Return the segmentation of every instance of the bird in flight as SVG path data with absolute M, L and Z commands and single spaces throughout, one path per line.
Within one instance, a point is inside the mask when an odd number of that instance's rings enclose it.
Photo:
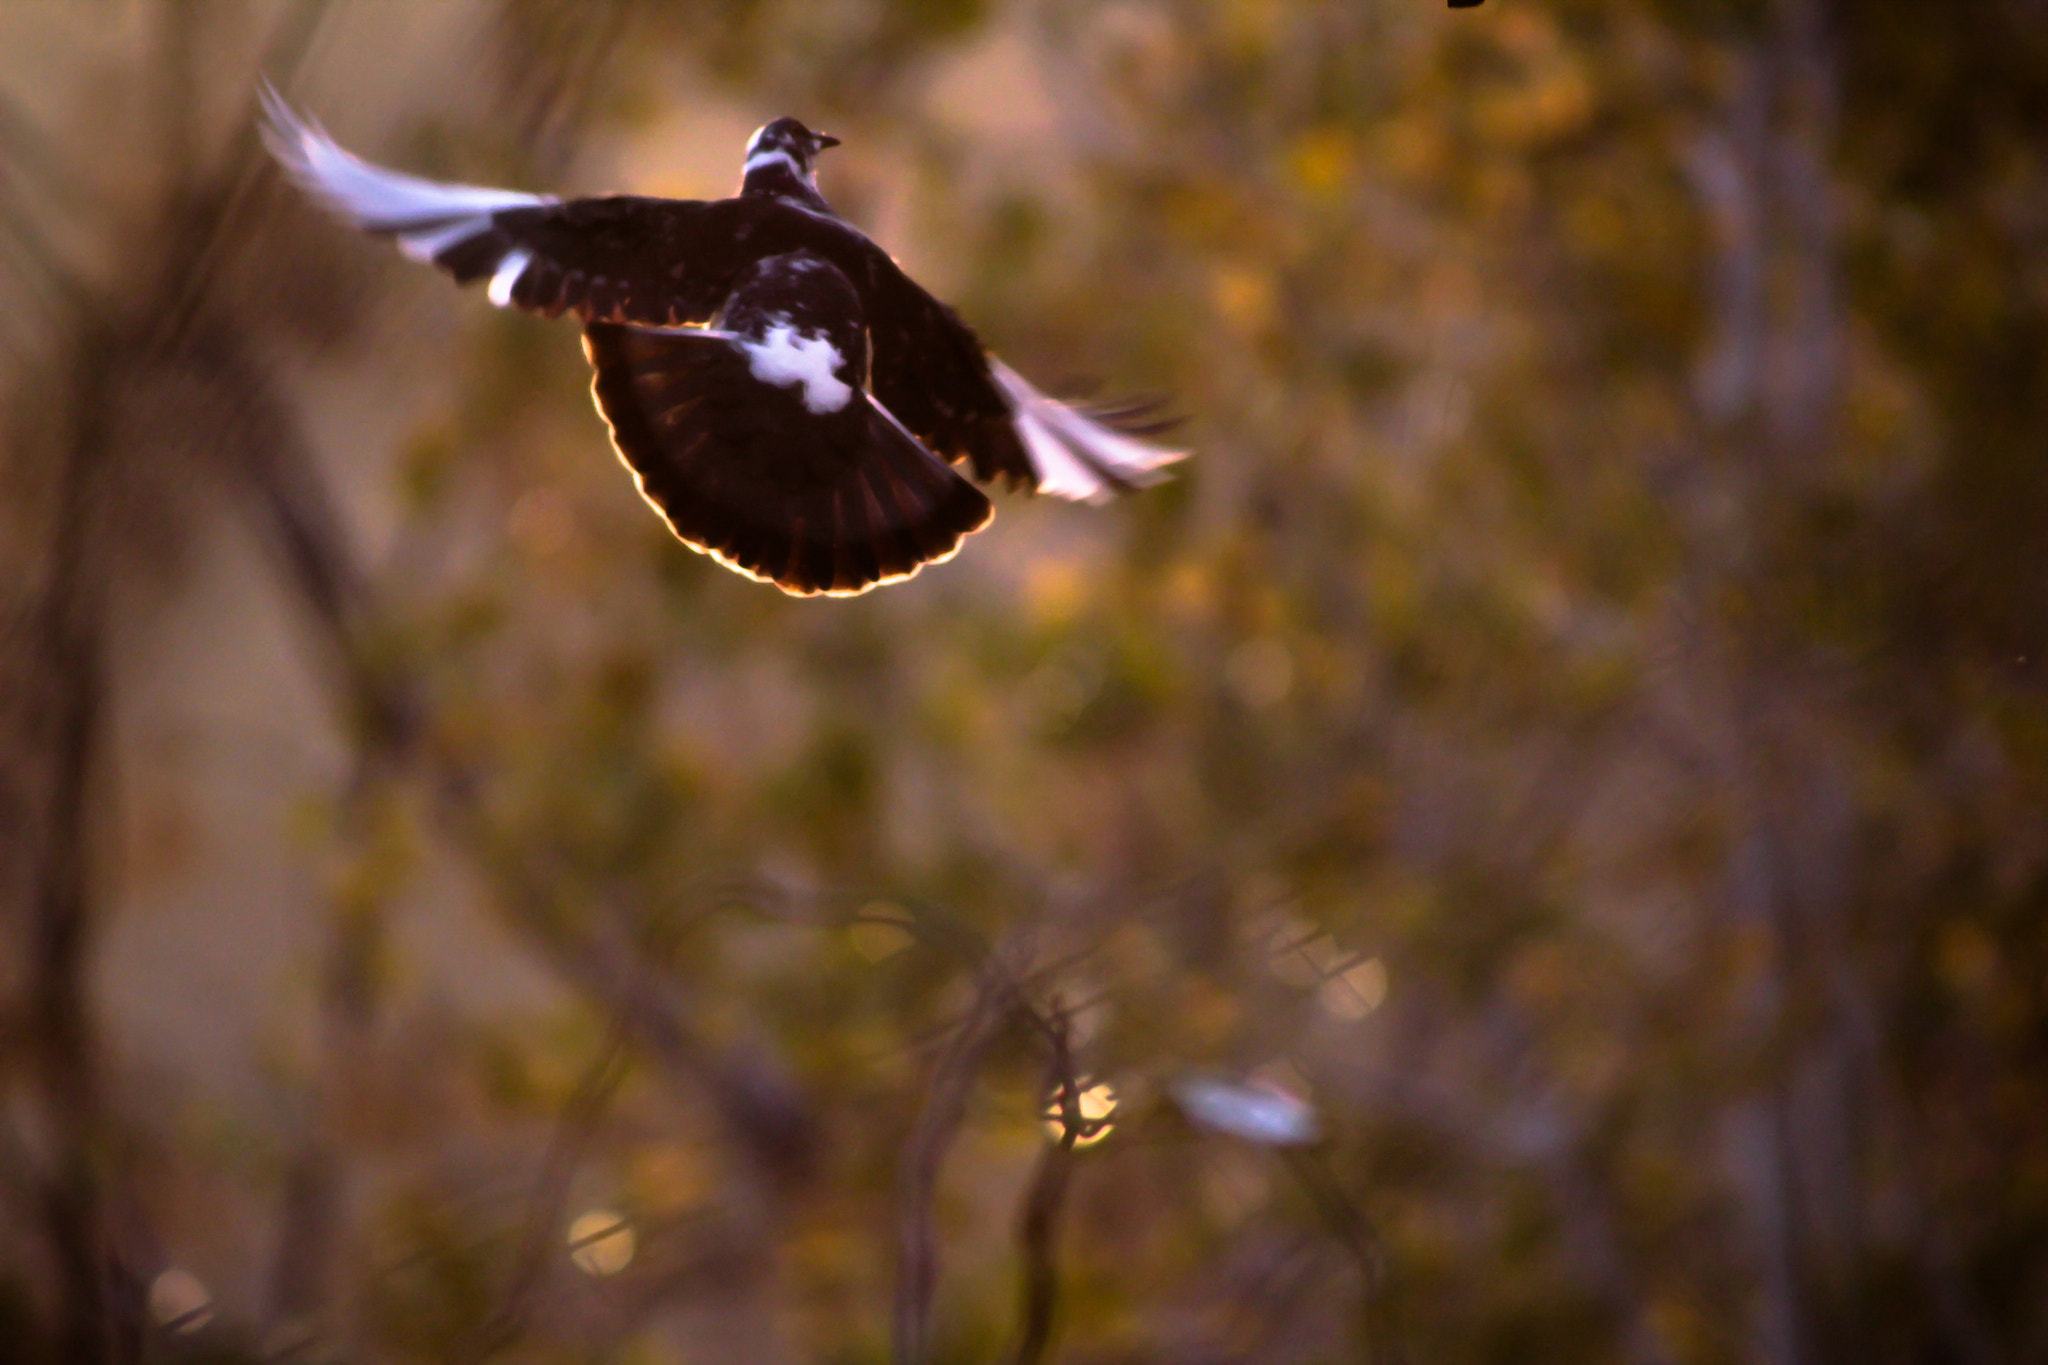
M 621 196 L 573 199 L 434 182 L 370 164 L 349 153 L 264 86 L 265 142 L 288 176 L 329 210 L 466 284 L 484 279 L 491 303 L 581 320 L 596 403 L 641 491 L 682 541 L 732 569 L 796 595 L 854 595 L 949 558 L 993 516 L 988 498 L 951 466 L 963 463 L 976 481 L 1092 502 L 1155 480 L 1182 453 L 1142 440 L 1163 430 L 1147 404 L 1088 411 L 1050 399 L 989 353 L 956 314 L 913 281 L 882 248 L 834 212 L 816 187 L 816 157 L 838 141 L 785 116 L 760 128 L 747 145 L 739 194 L 717 201 Z

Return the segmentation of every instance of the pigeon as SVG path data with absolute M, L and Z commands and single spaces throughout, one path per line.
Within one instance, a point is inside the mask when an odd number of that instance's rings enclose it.
M 289 178 L 329 211 L 465 284 L 483 281 L 491 304 L 580 320 L 596 405 L 640 491 L 682 542 L 735 571 L 794 595 L 855 595 L 950 558 L 994 513 L 977 482 L 1091 502 L 1155 481 L 1184 453 L 1150 441 L 1166 429 L 1153 403 L 1088 409 L 1052 400 L 987 351 L 957 314 L 914 282 L 885 250 L 835 212 L 817 189 L 816 158 L 838 141 L 786 116 L 764 125 L 748 140 L 738 194 L 703 202 L 625 195 L 573 199 L 437 182 L 374 165 L 348 152 L 264 85 L 264 143 Z

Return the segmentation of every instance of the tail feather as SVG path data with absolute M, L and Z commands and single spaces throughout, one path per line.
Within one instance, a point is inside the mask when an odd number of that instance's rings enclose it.
M 594 323 L 585 330 L 586 349 L 596 370 L 593 391 L 622 459 L 634 473 L 643 496 L 662 514 L 679 538 L 737 571 L 797 595 L 850 595 L 905 578 L 956 553 L 965 536 L 987 524 L 993 512 L 985 496 L 923 448 L 863 392 L 842 410 L 823 416 L 809 413 L 791 391 L 754 379 L 745 354 L 720 333 L 691 329 L 659 330 Z

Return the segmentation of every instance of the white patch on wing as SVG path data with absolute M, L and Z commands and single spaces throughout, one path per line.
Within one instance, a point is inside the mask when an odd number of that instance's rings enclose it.
M 531 252 L 524 250 L 515 250 L 501 261 L 488 286 L 487 296 L 494 305 L 502 308 L 511 305 L 515 284 L 530 264 L 532 259 Z
M 1096 500 L 1107 496 L 1107 489 L 1102 480 L 1075 459 L 1045 425 L 1029 411 L 1019 410 L 1015 423 L 1038 478 L 1038 491 L 1073 500 Z
M 739 343 L 748 356 L 750 372 L 758 380 L 781 387 L 802 386 L 804 406 L 815 415 L 842 410 L 852 397 L 853 389 L 833 373 L 844 359 L 828 339 L 803 334 L 788 326 L 774 326 L 761 341 L 743 341 Z
M 1046 397 L 1005 364 L 990 357 L 991 371 L 1015 408 L 1015 424 L 1039 478 L 1038 491 L 1075 500 L 1104 502 L 1120 488 L 1157 482 L 1164 466 L 1186 457 L 1187 452 L 1158 447 L 1113 430 L 1073 408 Z
M 459 220 L 452 224 L 435 226 L 398 234 L 396 243 L 401 253 L 411 260 L 429 265 L 445 250 L 479 234 L 491 225 L 488 215 Z
M 309 194 L 362 229 L 398 234 L 401 249 L 414 259 L 431 260 L 436 253 L 490 227 L 490 215 L 503 210 L 558 202 L 551 197 L 482 187 L 435 182 L 373 165 L 340 148 L 317 124 L 300 118 L 266 82 L 260 93 L 265 112 L 264 142 L 289 176 Z

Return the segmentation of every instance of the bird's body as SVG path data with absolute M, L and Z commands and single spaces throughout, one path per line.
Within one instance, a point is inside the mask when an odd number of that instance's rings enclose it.
M 989 355 L 958 317 L 911 280 L 879 246 L 832 211 L 815 186 L 815 154 L 835 142 L 788 118 L 765 125 L 748 144 L 740 194 L 711 202 L 623 196 L 568 200 L 429 182 L 360 162 L 269 95 L 270 147 L 297 182 L 363 228 L 395 239 L 407 256 L 435 264 L 462 283 L 486 279 L 492 303 L 582 320 L 598 405 L 641 489 L 684 541 L 744 573 L 797 593 L 857 593 L 948 557 L 993 514 L 985 496 L 948 466 L 964 462 L 977 480 L 1091 500 L 1146 481 L 1177 456 L 1042 395 Z

